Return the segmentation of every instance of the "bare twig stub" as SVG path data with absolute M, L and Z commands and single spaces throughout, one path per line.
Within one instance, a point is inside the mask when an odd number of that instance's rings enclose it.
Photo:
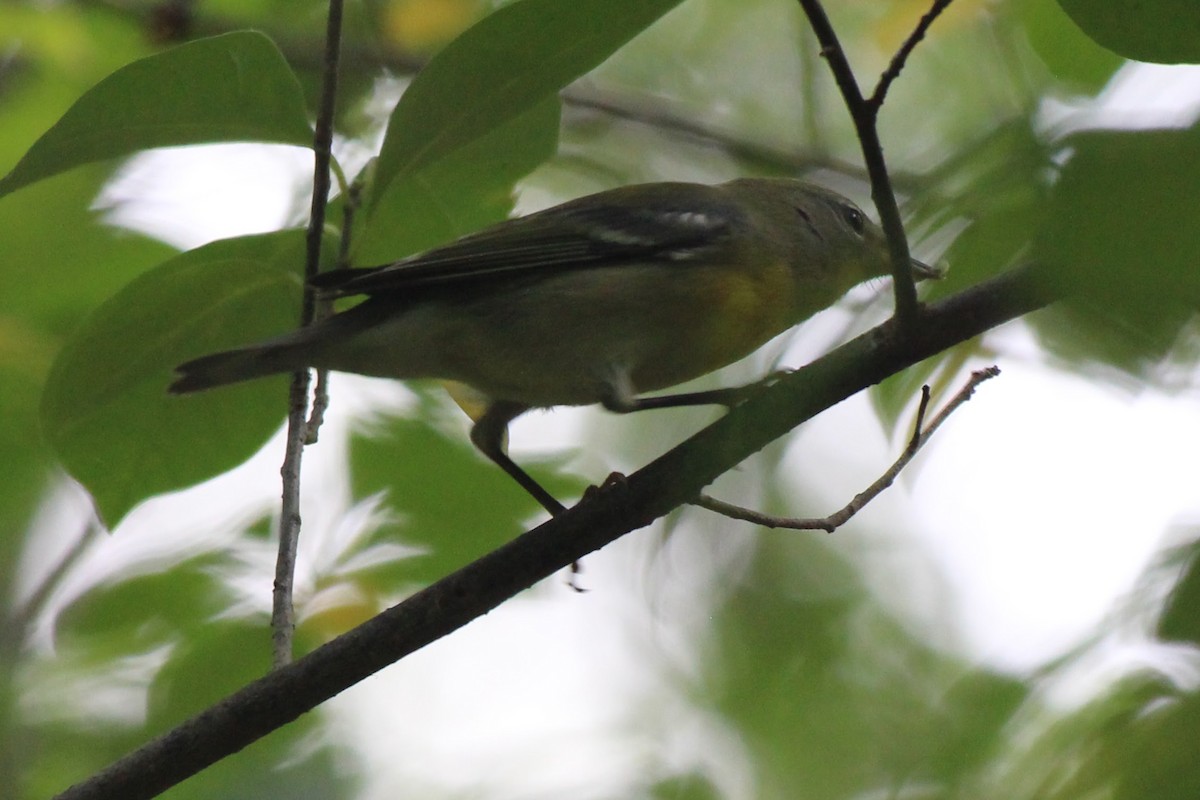
M 309 445 L 316 444 L 319 439 L 319 432 L 324 420 L 325 413 L 328 408 L 329 402 L 328 385 L 329 369 L 317 369 L 316 374 L 316 381 L 313 391 L 313 398 L 311 407 L 305 427 L 304 444 Z
M 1000 371 L 996 366 L 974 371 L 964 386 L 929 423 L 928 427 L 924 427 L 924 420 L 930 399 L 929 385 L 924 386 L 912 435 L 906 448 L 894 464 L 873 483 L 857 495 L 842 509 L 827 517 L 803 519 L 773 516 L 715 499 L 702 494 L 693 504 L 734 519 L 746 521 L 767 527 L 806 530 L 822 530 L 831 533 L 850 519 L 876 497 L 889 487 L 925 443 L 953 412 L 970 398 L 981 383 L 998 375 Z

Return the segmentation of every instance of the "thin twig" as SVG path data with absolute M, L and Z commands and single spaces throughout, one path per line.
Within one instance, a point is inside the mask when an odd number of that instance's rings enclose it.
M 364 182 L 362 173 L 352 182 L 347 182 L 346 177 L 337 161 L 331 158 L 330 165 L 343 196 L 342 212 L 343 216 L 340 234 L 336 267 L 340 269 L 349 266 L 352 235 L 355 215 L 360 203 Z M 316 444 L 319 439 L 319 432 L 329 405 L 328 383 L 329 369 L 317 369 L 311 409 L 306 425 L 304 441 L 306 445 Z M 314 308 L 314 320 L 319 321 L 329 316 L 333 309 L 331 300 L 317 296 Z
M 918 24 L 893 57 L 888 67 L 881 76 L 879 81 L 872 95 L 867 101 L 871 106 L 877 109 L 882 105 L 892 82 L 899 76 L 909 56 L 919 42 L 923 40 L 929 28 L 936 19 L 950 4 L 953 0 L 934 0 L 931 8 L 920 20 Z
M 900 328 L 912 330 L 920 310 L 911 267 L 911 259 L 897 204 L 888 174 L 876 125 L 878 108 L 865 100 L 841 45 L 820 0 L 798 0 L 808 18 L 852 118 L 860 143 L 872 188 L 872 197 L 878 211 L 881 225 L 888 239 L 892 263 L 893 289 L 895 296 L 895 314 Z
M 279 528 L 279 542 L 273 595 L 272 626 L 273 664 L 277 668 L 290 663 L 293 656 L 293 636 L 295 624 L 293 598 L 295 564 L 301 521 L 299 507 L 301 458 L 305 442 L 309 436 L 307 417 L 309 381 L 308 369 L 294 374 L 289 394 L 288 429 L 281 475 L 283 484 Z M 330 0 L 327 28 L 322 92 L 314 132 L 314 177 L 312 202 L 307 238 L 305 273 L 306 280 L 315 276 L 319 270 L 325 213 L 330 187 L 330 168 L 333 124 L 341 40 L 342 0 Z M 316 294 L 306 286 L 303 297 L 300 325 L 307 326 L 314 320 L 316 313 Z
M 801 530 L 823 530 L 829 534 L 844 524 L 891 485 L 924 444 L 955 410 L 967 401 L 981 383 L 998 375 L 1000 371 L 996 366 L 974 371 L 961 390 L 952 398 L 927 427 L 923 427 L 925 415 L 930 401 L 930 387 L 924 385 L 912 435 L 906 448 L 894 464 L 878 479 L 857 495 L 842 509 L 827 517 L 806 519 L 781 517 L 769 515 L 702 495 L 692 503 L 725 516 L 771 528 L 781 528 Z

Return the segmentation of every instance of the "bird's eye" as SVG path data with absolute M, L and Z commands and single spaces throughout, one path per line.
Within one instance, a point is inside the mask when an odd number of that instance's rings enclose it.
M 843 206 L 843 216 L 848 225 L 858 234 L 863 234 L 865 227 L 865 218 L 862 212 L 857 208 L 850 206 Z

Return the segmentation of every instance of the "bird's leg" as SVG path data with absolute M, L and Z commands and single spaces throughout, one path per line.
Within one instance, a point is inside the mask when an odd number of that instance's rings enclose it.
M 498 401 L 489 405 L 483 415 L 477 419 L 470 433 L 471 442 L 486 456 L 501 468 L 544 507 L 551 515 L 559 515 L 566 508 L 510 458 L 504 450 L 508 423 L 529 409 L 527 405 L 506 401 Z
M 510 458 L 504 450 L 508 423 L 530 408 L 527 406 L 509 401 L 499 401 L 490 404 L 482 416 L 477 419 L 470 433 L 471 440 L 479 450 L 502 469 L 543 506 L 553 517 L 565 511 L 565 507 Z M 577 592 L 585 591 L 575 580 L 581 570 L 580 562 L 576 561 L 571 563 L 568 585 Z

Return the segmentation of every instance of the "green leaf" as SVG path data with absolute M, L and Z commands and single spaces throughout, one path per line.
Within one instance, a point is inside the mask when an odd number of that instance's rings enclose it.
M 393 181 L 435 163 L 541 103 L 612 55 L 615 51 L 681 1 L 677 0 L 519 0 L 496 11 L 468 30 L 438 54 L 413 81 L 392 114 L 377 166 L 376 180 L 369 206 L 373 209 Z
M 114 523 L 140 501 L 160 492 L 187 486 L 237 465 L 260 447 L 283 418 L 285 407 L 285 378 L 271 379 L 181 398 L 165 393 L 173 367 L 186 359 L 280 333 L 296 324 L 301 292 L 300 266 L 303 262 L 303 231 L 292 231 L 220 241 L 180 255 L 135 280 L 96 311 L 64 347 L 51 370 L 42 400 L 41 415 L 44 432 L 69 472 L 90 491 L 101 518 Z
M 1041 0 L 1023 0 L 1012 7 L 1018 11 L 1024 29 L 1034 50 L 1057 79 L 1068 82 L 1083 92 L 1094 94 L 1104 87 L 1118 68 L 1124 64 L 1124 60 L 1110 50 L 1100 46 L 1080 31 L 1058 4 Z
M 1113 311 L 1145 319 L 1158 318 L 1165 308 L 1181 303 L 1195 309 L 1200 301 L 1200 232 L 1195 224 L 1200 214 L 1200 127 L 1187 130 L 1083 133 L 1067 141 L 1073 152 L 1052 192 L 1048 215 L 1033 241 L 1035 258 L 1046 265 L 1050 276 L 1069 292 L 1108 304 Z
M 392 181 L 363 232 L 356 239 L 355 262 L 365 264 L 387 262 L 457 238 L 506 218 L 512 212 L 512 185 L 556 152 L 561 104 L 553 97 L 510 120 L 430 166 Z
M 258 32 L 236 32 L 189 43 L 137 61 L 118 70 L 85 93 L 32 147 L 9 174 L 0 180 L 0 196 L 34 182 L 84 164 L 129 155 L 143 149 L 214 142 L 251 141 L 310 146 L 312 136 L 299 83 L 272 41 Z
M 1186 130 L 1088 132 L 1067 139 L 1071 155 L 1051 193 L 1044 219 L 1033 240 L 1033 258 L 1066 301 L 1037 316 L 1043 346 L 1071 360 L 1092 359 L 1121 369 L 1114 377 L 1152 378 L 1164 357 L 1195 358 L 1179 349 L 1180 335 L 1200 304 L 1200 234 L 1195 223 L 1200 216 L 1200 128 Z
M 1193 0 L 1059 0 L 1059 5 L 1086 34 L 1098 43 L 1127 58 L 1155 63 L 1200 63 L 1200 4 Z
M 722 587 L 730 596 L 714 617 L 714 633 L 719 640 L 700 687 L 713 692 L 713 706 L 733 728 L 756 769 L 756 798 L 792 798 L 801 784 L 809 797 L 847 797 L 888 796 L 877 787 L 918 786 L 952 787 L 969 766 L 981 762 L 1010 734 L 1004 726 L 1029 690 L 1016 681 L 973 668 L 926 644 L 865 589 L 852 566 L 824 540 L 802 537 L 762 538 L 748 574 L 730 577 L 738 583 Z M 950 790 L 913 796 L 961 796 Z
M 29 188 L 18 197 L 0 200 L 0 339 L 0 463 L 5 464 L 6 478 L 0 485 L 0 562 L 16 568 L 29 517 L 44 496 L 46 483 L 54 473 L 55 457 L 42 435 L 38 419 L 39 400 L 46 377 L 66 335 L 77 327 L 80 318 L 140 272 L 174 255 L 174 251 L 162 243 L 104 226 L 88 208 L 109 172 L 86 167 Z M 0 586 L 7 585 L 8 570 L 0 565 Z
M 1109 795 L 1116 800 L 1190 800 L 1200 795 L 1200 765 L 1195 757 L 1195 744 L 1200 737 L 1200 694 L 1190 692 L 1147 709 L 1124 734 L 1132 743 L 1128 748 L 1124 770 L 1118 777 L 1117 790 Z
M 718 800 L 725 796 L 712 782 L 706 775 L 696 773 L 670 777 L 659 782 L 651 789 L 650 797 L 654 800 Z
M 62 612 L 56 622 L 56 634 L 75 652 L 86 652 L 93 668 L 99 669 L 134 650 L 147 650 L 203 633 L 206 626 L 232 602 L 216 575 L 218 566 L 226 566 L 219 556 L 205 555 L 155 572 L 102 584 L 81 595 Z
M 23 362 L 40 353 L 54 354 L 59 347 L 57 337 L 72 333 L 83 316 L 143 272 L 175 255 L 178 251 L 163 242 L 105 224 L 103 216 L 92 208 L 94 200 L 113 172 L 106 165 L 90 165 L 40 182 L 15 195 L 0 200 L 0 315 L 19 322 L 46 339 L 39 343 L 24 342 L 17 354 Z

